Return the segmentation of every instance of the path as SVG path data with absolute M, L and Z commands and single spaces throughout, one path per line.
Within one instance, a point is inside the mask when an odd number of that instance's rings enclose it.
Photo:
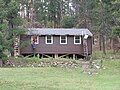
M 91 74 L 89 75 L 94 74 L 98 74 L 96 69 L 94 68 L 90 68 L 90 66 L 89 61 L 83 61 L 81 62 L 82 66 L 82 69 L 83 73 L 87 74 Z

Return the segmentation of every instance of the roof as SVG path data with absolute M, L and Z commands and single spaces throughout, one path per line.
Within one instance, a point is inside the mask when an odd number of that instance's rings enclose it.
M 28 31 L 25 33 L 28 35 L 35 35 L 33 34 L 42 35 L 87 35 L 92 36 L 93 34 L 87 29 L 83 29 L 71 28 L 67 29 L 69 28 L 28 28 Z

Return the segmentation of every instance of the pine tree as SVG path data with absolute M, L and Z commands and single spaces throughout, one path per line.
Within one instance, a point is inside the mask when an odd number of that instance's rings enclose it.
M 15 0 L 0 0 L 0 15 L 1 13 L 0 20 L 0 38 L 1 36 L 0 44 L 1 52 L 2 54 L 4 50 L 7 49 L 12 53 L 13 51 L 14 43 L 14 39 L 18 36 L 24 33 L 24 30 L 22 24 L 23 26 L 23 21 L 21 17 L 20 18 L 18 14 L 19 10 L 19 2 L 18 2 Z

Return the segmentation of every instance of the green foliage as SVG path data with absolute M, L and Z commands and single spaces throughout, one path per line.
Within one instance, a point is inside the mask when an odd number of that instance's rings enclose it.
M 76 23 L 76 20 L 74 16 L 67 16 L 63 17 L 63 18 L 61 22 L 61 27 L 64 28 L 71 28 L 75 27 Z
M 3 52 L 3 48 L 0 44 L 0 59 L 4 57 L 6 57 L 6 56 Z
M 26 29 L 22 27 L 16 27 L 18 28 L 14 28 L 12 31 L 15 37 L 16 37 L 25 33 Z
M 112 31 L 113 35 L 118 36 L 120 37 L 120 26 L 116 26 L 112 28 Z
M 95 60 L 119 60 L 120 59 L 120 55 L 118 54 L 113 54 L 113 51 L 111 50 L 107 50 L 106 52 L 106 56 L 102 51 L 93 51 L 92 56 L 92 58 L 90 59 Z M 118 53 L 119 53 L 119 52 L 118 51 Z
M 15 18 L 10 20 L 11 23 L 18 26 L 22 26 L 24 21 L 21 17 L 17 17 Z
M 0 58 L 2 58 L 3 54 L 2 50 L 3 48 L 0 44 Z
M 24 20 L 20 17 L 18 16 L 19 8 L 19 1 L 17 0 L 0 0 L 0 45 L 2 48 L 2 50 L 0 52 L 1 52 L 1 56 L 4 56 L 2 55 L 4 51 L 5 50 L 7 49 L 11 51 L 13 50 L 13 47 L 14 39 L 18 36 L 24 33 L 25 31 L 23 28 L 23 24 Z

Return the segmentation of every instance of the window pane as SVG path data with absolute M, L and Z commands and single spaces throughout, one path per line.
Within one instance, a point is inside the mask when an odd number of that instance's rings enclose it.
M 67 44 L 67 36 L 60 36 L 60 43 L 63 44 Z
M 47 39 L 51 39 L 51 36 L 47 36 Z
M 31 43 L 34 44 L 39 44 L 39 37 L 37 36 L 31 36 Z
M 75 40 L 75 43 L 80 43 L 80 40 Z
M 81 44 L 81 37 L 79 36 L 75 36 L 74 40 L 74 44 Z
M 51 43 L 51 40 L 47 40 L 47 43 Z
M 61 39 L 66 39 L 66 36 L 61 36 Z
M 66 40 L 61 40 L 61 43 L 66 43 Z
M 75 39 L 80 39 L 80 36 L 75 36 Z

